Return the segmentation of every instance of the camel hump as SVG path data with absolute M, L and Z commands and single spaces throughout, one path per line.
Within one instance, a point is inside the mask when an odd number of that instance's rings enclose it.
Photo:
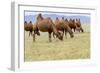
M 42 16 L 41 12 L 40 14 L 39 12 L 38 16 Z
M 33 28 L 33 25 L 31 20 L 28 24 L 28 28 L 29 27 Z
M 46 18 L 51 20 L 51 18 L 50 17 Z
M 40 12 L 37 17 L 37 20 L 42 19 L 43 19 L 42 14 Z
M 76 23 L 80 23 L 80 18 L 78 19 L 76 19 Z
M 72 21 L 71 17 L 70 20 L 71 21 Z
M 79 19 L 76 19 L 76 21 L 80 21 L 80 17 Z
M 52 22 L 52 19 L 49 17 L 48 17 L 45 19 L 49 21 Z
M 62 17 L 62 20 L 64 20 L 64 17 Z
M 59 20 L 57 16 L 56 19 L 57 20 Z
M 42 14 L 40 12 L 37 17 L 42 17 Z
M 79 21 L 80 23 L 80 19 L 79 17 Z
M 67 17 L 65 20 L 66 21 L 68 21 Z
M 75 22 L 74 18 L 72 21 Z
M 32 23 L 32 21 L 28 22 L 31 23 Z
M 77 21 L 78 21 L 77 17 L 76 20 Z
M 27 24 L 27 21 L 25 21 L 24 24 Z

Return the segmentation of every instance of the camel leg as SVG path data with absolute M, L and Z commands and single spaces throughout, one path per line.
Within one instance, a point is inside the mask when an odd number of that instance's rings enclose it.
M 29 30 L 29 36 L 30 38 L 30 33 L 31 33 Z
M 30 33 L 32 37 L 32 30 Z
M 75 33 L 75 29 L 74 27 L 74 31 Z
M 53 31 L 53 38 L 55 38 L 55 35 Z
M 81 30 L 78 31 L 81 32 Z
M 64 29 L 62 30 L 63 34 L 62 34 L 64 37 Z
M 85 32 L 84 31 L 82 27 L 80 28 L 81 32 Z
M 67 31 L 65 29 L 65 36 L 67 39 Z
M 34 30 L 33 36 L 33 40 L 35 43 L 35 32 Z
M 71 39 L 72 37 L 73 39 L 74 35 L 71 29 L 69 27 L 67 30 L 70 35 Z
M 51 42 L 51 32 L 49 32 L 49 42 Z

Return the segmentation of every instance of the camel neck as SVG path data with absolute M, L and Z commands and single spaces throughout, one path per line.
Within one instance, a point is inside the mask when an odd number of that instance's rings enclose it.
M 53 32 L 56 33 L 57 33 L 57 30 L 55 25 L 52 21 Z

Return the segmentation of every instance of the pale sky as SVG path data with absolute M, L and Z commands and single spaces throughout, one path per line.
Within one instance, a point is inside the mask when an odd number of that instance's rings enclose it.
M 90 16 L 90 14 L 79 14 L 67 13 L 58 13 L 46 12 L 36 12 L 30 11 L 28 12 L 29 11 L 25 12 L 25 16 L 30 15 L 38 15 L 39 13 L 44 14 L 55 14 L 62 15 L 66 16 L 64 15 L 68 16 L 72 16 L 73 14 L 73 16 L 77 15 L 86 16 Z

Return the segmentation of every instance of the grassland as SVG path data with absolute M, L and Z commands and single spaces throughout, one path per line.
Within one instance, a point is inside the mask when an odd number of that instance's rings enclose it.
M 71 59 L 85 59 L 90 58 L 90 29 L 89 25 L 83 25 L 83 27 L 85 31 L 84 33 L 74 33 L 74 38 L 70 38 L 68 34 L 68 36 L 66 39 L 64 36 L 64 41 L 61 41 L 57 39 L 54 39 L 52 36 L 52 42 L 49 42 L 48 35 L 48 33 L 39 32 L 41 33 L 41 36 L 37 36 L 36 38 L 36 42 L 33 42 L 31 35 L 30 37 L 28 36 L 29 32 L 25 32 L 25 61 L 33 61 L 48 60 L 56 60 Z

